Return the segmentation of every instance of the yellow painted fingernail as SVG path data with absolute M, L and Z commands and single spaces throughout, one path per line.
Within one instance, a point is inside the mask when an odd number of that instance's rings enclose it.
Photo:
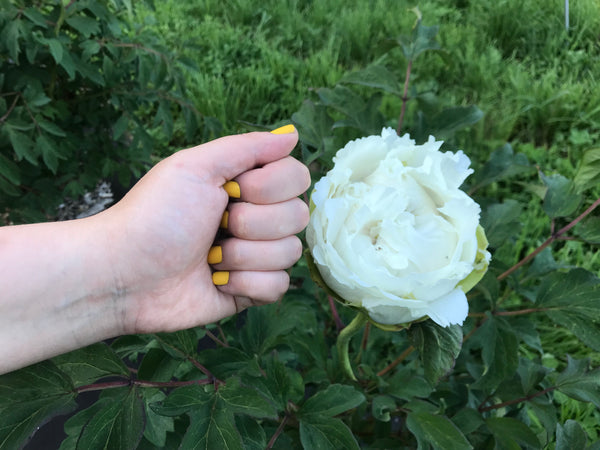
M 241 194 L 241 192 L 240 187 L 238 183 L 234 181 L 229 181 L 225 183 L 223 187 L 229 196 L 233 198 L 240 198 Z
M 278 135 L 283 134 L 289 134 L 295 132 L 296 129 L 295 129 L 294 125 L 290 124 L 283 126 L 272 131 L 269 133 Z
M 227 211 L 225 211 L 222 216 L 220 224 L 220 228 L 226 229 L 228 228 L 228 224 L 229 212 Z
M 222 262 L 223 258 L 222 253 L 222 247 L 220 246 L 214 246 L 210 248 L 207 259 L 209 265 L 210 264 L 217 264 L 221 262 Z
M 229 280 L 229 272 L 225 271 L 217 271 L 219 272 L 214 272 L 212 275 L 213 284 L 217 286 L 221 286 L 227 284 Z

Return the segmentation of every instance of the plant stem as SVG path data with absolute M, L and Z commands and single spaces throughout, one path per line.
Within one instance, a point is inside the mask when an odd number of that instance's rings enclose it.
M 212 383 L 212 379 L 205 379 L 182 381 L 158 382 L 139 380 L 124 379 L 124 380 L 89 384 L 76 388 L 75 391 L 78 394 L 85 392 L 130 386 L 134 385 L 142 387 L 155 387 L 159 388 L 170 387 L 177 387 L 193 385 L 202 385 Z
M 580 222 L 584 218 L 591 213 L 594 209 L 600 205 L 600 197 L 580 215 L 575 219 L 557 232 L 552 234 L 550 237 L 531 253 L 509 269 L 497 277 L 498 281 L 507 277 L 531 260 L 547 247 L 555 241 L 561 238 L 563 234 L 564 234 Z
M 402 102 L 401 112 L 399 117 L 397 130 L 397 134 L 400 135 L 403 124 L 407 101 L 408 101 L 408 89 L 410 76 L 412 68 L 412 64 L 413 62 L 411 58 L 408 62 L 406 73 L 403 93 Z
M 377 376 L 382 376 L 389 372 L 390 371 L 403 361 L 415 350 L 415 346 L 409 346 L 406 350 L 391 363 L 386 367 L 377 373 Z
M 289 416 L 285 415 L 283 419 L 279 425 L 277 429 L 269 441 L 267 445 L 266 450 L 268 450 L 272 448 L 276 441 L 278 437 L 282 432 L 288 420 Z
M 344 326 L 343 322 L 342 322 L 336 307 L 335 300 L 333 297 L 329 296 L 328 295 L 328 299 L 332 314 L 336 327 L 337 331 L 340 332 L 344 327 Z
M 483 413 L 489 411 L 502 408 L 510 405 L 519 403 L 530 400 L 534 398 L 538 397 L 554 390 L 558 387 L 556 386 L 552 386 L 533 394 L 515 399 L 496 404 L 485 407 L 483 407 L 483 404 L 479 406 L 478 411 Z
M 229 345 L 225 342 L 221 340 L 216 336 L 209 330 L 205 328 L 206 335 L 214 342 L 217 344 L 222 346 L 223 347 L 229 347 Z
M 367 321 L 367 315 L 362 312 L 358 312 L 354 319 L 340 333 L 338 336 L 336 347 L 337 346 L 339 361 L 342 371 L 347 377 L 354 381 L 357 381 L 352 369 L 349 357 L 349 344 L 351 337 L 360 330 Z
M 514 316 L 527 314 L 546 311 L 549 309 L 547 308 L 529 308 L 525 309 L 512 311 L 500 311 L 491 313 L 496 316 Z M 468 316 L 471 317 L 486 317 L 486 313 L 469 313 Z

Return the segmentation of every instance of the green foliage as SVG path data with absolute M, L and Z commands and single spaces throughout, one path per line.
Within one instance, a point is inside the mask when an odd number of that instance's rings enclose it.
M 95 143 L 101 129 L 113 132 L 90 162 L 116 158 L 133 166 L 146 160 L 144 133 L 168 144 L 181 141 L 181 124 L 193 122 L 192 109 L 169 106 L 155 90 L 180 98 L 175 64 L 149 70 L 161 57 L 138 47 L 118 47 L 141 42 L 132 31 L 158 30 L 175 50 L 194 61 L 180 60 L 201 70 L 186 75 L 195 108 L 216 119 L 207 120 L 201 138 L 242 128 L 244 123 L 268 125 L 291 118 L 301 132 L 298 157 L 311 166 L 315 180 L 331 166 L 331 158 L 347 140 L 378 132 L 390 125 L 423 141 L 430 134 L 445 139 L 445 149 L 463 148 L 476 170 L 464 187 L 479 203 L 493 258 L 488 273 L 469 295 L 470 315 L 462 327 L 441 328 L 427 320 L 395 333 L 369 326 L 348 341 L 356 381 L 350 380 L 338 361 L 336 318 L 348 324 L 355 312 L 328 302 L 328 295 L 310 276 L 310 261 L 302 260 L 291 270 L 293 288 L 280 303 L 251 309 L 235 320 L 177 333 L 121 337 L 109 345 L 99 344 L 0 377 L 0 448 L 17 448 L 47 419 L 74 409 L 77 396 L 92 389 L 102 391 L 98 402 L 68 418 L 62 449 L 85 448 L 506 448 L 598 448 L 600 437 L 600 313 L 598 183 L 599 95 L 593 84 L 599 54 L 596 33 L 600 15 L 594 1 L 572 2 L 571 32 L 563 32 L 561 2 L 479 1 L 429 2 L 421 6 L 422 16 L 406 13 L 408 2 L 253 2 L 163 2 L 145 11 L 148 28 L 129 23 L 129 10 L 105 20 L 79 1 L 56 32 L 46 29 L 61 8 L 53 4 L 44 9 L 24 8 L 16 22 L 17 6 L 3 9 L 0 47 L 8 59 L 0 66 L 16 73 L 39 59 L 59 74 L 52 92 L 45 78 L 21 82 L 19 94 L 0 96 L 1 117 L 16 103 L 0 128 L 3 150 L 0 154 L 0 190 L 17 195 L 40 174 L 40 186 L 62 186 L 86 173 L 74 169 L 74 148 L 83 142 Z M 116 89 L 127 80 L 152 93 L 134 101 Z M 82 96 L 95 91 L 99 103 L 81 104 L 65 94 L 67 84 Z M 65 142 L 65 159 L 54 156 L 49 143 Z M 81 134 L 82 111 L 89 113 L 91 137 Z M 33 207 L 28 196 L 12 204 Z
M 96 185 L 101 178 L 119 177 L 123 184 L 128 185 L 131 177 L 141 174 L 149 164 L 155 139 L 149 129 L 156 127 L 169 141 L 174 132 L 173 112 L 181 111 L 186 119 L 189 137 L 193 133 L 200 117 L 185 99 L 184 78 L 182 69 L 160 35 L 140 24 L 130 23 L 131 3 L 126 1 L 109 2 L 91 1 L 66 3 L 58 0 L 46 0 L 32 5 L 28 2 L 3 0 L 0 12 L 0 171 L 0 211 L 8 212 L 9 220 L 19 222 L 52 218 L 55 214 L 54 208 L 67 196 L 77 196 Z

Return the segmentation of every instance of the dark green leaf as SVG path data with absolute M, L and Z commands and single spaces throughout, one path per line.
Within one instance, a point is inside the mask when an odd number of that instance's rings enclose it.
M 123 114 L 117 121 L 114 125 L 113 128 L 113 138 L 115 141 L 119 139 L 128 128 L 129 124 L 129 119 L 127 115 L 128 114 Z
M 446 139 L 452 136 L 456 131 L 476 123 L 483 117 L 483 112 L 472 104 L 471 106 L 460 106 L 445 109 L 428 121 L 429 130 L 428 131 L 438 139 Z
M 452 418 L 452 422 L 460 429 L 463 434 L 469 434 L 475 431 L 485 423 L 481 415 L 477 410 L 470 408 L 463 408 L 456 413 Z
M 568 361 L 567 367 L 557 378 L 555 384 L 560 392 L 568 396 L 577 400 L 594 403 L 600 409 L 600 368 L 590 371 L 588 368 L 589 364 L 589 360 L 585 359 L 581 360 L 576 360 L 567 355 Z
M 377 420 L 385 422 L 389 422 L 391 418 L 390 412 L 393 412 L 396 408 L 396 402 L 392 397 L 384 395 L 378 395 L 373 398 L 372 403 L 372 411 L 373 417 Z
M 348 385 L 332 384 L 324 390 L 318 392 L 314 395 L 306 400 L 298 412 L 299 417 L 303 417 L 316 415 L 323 416 L 334 416 L 356 407 L 365 401 L 365 396 L 353 387 Z
M 37 159 L 38 155 L 36 155 L 34 148 L 34 143 L 29 136 L 14 129 L 7 124 L 6 123 L 5 128 L 14 151 L 19 161 L 25 159 L 36 166 L 38 164 Z
M 134 387 L 124 392 L 123 396 L 115 397 L 98 411 L 94 415 L 84 427 L 77 442 L 77 450 L 114 449 L 131 449 L 136 448 L 142 437 L 145 424 L 145 417 L 144 403 L 140 393 Z
M 577 210 L 582 199 L 581 195 L 576 192 L 573 182 L 562 176 L 557 174 L 548 176 L 541 174 L 541 178 L 548 189 L 544 198 L 543 209 L 550 218 L 564 217 L 572 214 Z
M 64 51 L 61 42 L 57 39 L 50 38 L 52 39 L 46 39 L 46 43 L 49 47 L 50 52 L 56 63 L 56 64 L 60 64 L 62 62 Z
M 58 165 L 59 164 L 58 160 L 60 156 L 57 150 L 56 145 L 52 140 L 47 137 L 48 136 L 43 134 L 38 136 L 35 145 L 35 154 L 41 154 L 45 165 L 49 169 L 55 174 L 57 173 Z
M 27 440 L 41 424 L 55 416 L 68 413 L 76 408 L 74 388 L 69 378 L 51 362 L 44 362 L 17 371 L 0 376 L 0 448 L 13 449 L 21 448 Z
M 252 358 L 242 351 L 233 347 L 229 347 L 225 348 L 213 349 L 202 351 L 198 356 L 198 361 L 214 374 L 218 379 L 225 379 L 231 376 L 237 375 L 241 371 L 247 368 L 248 365 Z
M 600 244 L 600 217 L 596 216 L 592 217 L 589 217 L 582 221 L 575 227 L 575 231 L 579 238 L 589 243 L 594 244 Z
M 600 320 L 600 280 L 590 272 L 580 269 L 574 269 L 566 273 L 555 272 L 546 277 L 539 290 L 536 303 L 554 322 L 567 328 L 588 346 L 600 352 L 600 333 L 597 325 Z
M 269 418 L 273 419 L 277 418 L 277 410 L 273 404 L 251 387 L 241 385 L 239 378 L 231 378 L 227 380 L 226 385 L 218 390 L 218 395 L 222 402 L 230 412 L 248 415 L 257 418 Z
M 299 111 L 292 115 L 292 120 L 298 129 L 299 134 L 302 141 L 316 149 L 323 150 L 324 144 L 323 142 L 325 138 L 331 135 L 333 122 L 332 118 L 328 115 L 326 106 L 320 105 L 316 105 L 312 102 L 307 100 L 302 105 Z
M 482 168 L 475 172 L 474 177 L 474 184 L 471 190 L 475 190 L 492 183 L 524 173 L 533 172 L 533 167 L 531 167 L 527 158 L 524 154 L 520 153 L 515 155 L 511 144 L 507 144 L 491 153 L 489 159 Z M 488 229 L 486 228 L 486 234 Z
M 21 33 L 22 25 L 22 21 L 18 19 L 14 19 L 9 21 L 5 24 L 4 28 L 0 34 L 0 39 L 6 46 L 8 50 L 10 58 L 14 61 L 18 62 L 18 57 L 20 52 L 19 39 Z
M 484 365 L 484 370 L 482 376 L 473 386 L 488 391 L 494 391 L 500 383 L 514 374 L 518 366 L 518 339 L 509 325 L 503 320 L 496 317 L 490 316 L 477 332 L 477 341 L 482 349 L 482 357 Z
M 420 12 L 417 11 L 418 20 L 410 37 L 399 37 L 398 41 L 402 47 L 405 58 L 410 61 L 413 61 L 422 53 L 429 50 L 440 50 L 440 45 L 435 40 L 439 27 L 435 26 L 424 26 L 421 21 Z
M 459 429 L 446 417 L 432 414 L 425 412 L 412 412 L 408 414 L 406 424 L 408 428 L 415 436 L 419 444 L 419 448 L 426 448 L 430 445 L 437 449 L 454 450 L 473 449 L 471 445 Z
M 205 449 L 242 450 L 243 446 L 241 437 L 235 426 L 235 422 L 233 414 L 226 406 L 222 404 L 218 397 L 214 396 L 211 400 L 198 409 L 195 410 L 190 413 L 190 425 L 181 443 L 180 448 L 188 450 Z
M 82 15 L 72 15 L 66 19 L 67 24 L 68 24 L 80 33 L 86 37 L 88 37 L 92 34 L 98 34 L 100 30 L 99 22 L 93 18 Z
M 72 380 L 73 384 L 78 387 L 92 383 L 101 378 L 112 376 L 120 376 L 129 377 L 130 373 L 127 367 L 117 355 L 105 343 L 99 343 L 65 354 L 56 357 L 52 360 L 58 368 L 68 375 Z
M 481 224 L 485 231 L 489 243 L 492 248 L 498 248 L 509 239 L 518 235 L 522 226 L 520 218 L 522 207 L 520 203 L 511 199 L 507 199 L 503 204 L 493 204 L 486 208 L 482 215 Z
M 309 421 L 307 417 L 300 420 L 300 437 L 302 445 L 304 449 L 334 450 L 358 450 L 359 446 L 350 429 L 341 420 L 329 417 L 313 417 Z
M 368 67 L 362 70 L 350 73 L 346 75 L 341 79 L 341 83 L 348 83 L 361 85 L 379 89 L 391 93 L 400 97 L 403 95 L 403 89 L 401 85 L 398 81 L 398 77 L 383 66 L 375 64 Z
M 198 340 L 204 336 L 205 332 L 202 328 L 198 328 L 196 329 L 191 329 L 183 330 L 171 333 L 159 333 L 155 335 L 161 347 L 175 358 L 184 359 L 196 353 L 198 345 Z
M 584 449 L 587 444 L 587 435 L 579 423 L 574 420 L 568 420 L 562 425 L 557 423 L 556 432 L 556 450 Z
M 18 186 L 21 182 L 20 171 L 18 165 L 4 156 L 5 155 L 0 154 L 0 175 L 5 177 L 9 181 L 13 184 Z
M 486 424 L 495 437 L 497 448 L 504 449 L 513 449 L 518 450 L 526 446 L 536 449 L 541 448 L 540 443 L 535 434 L 529 427 L 522 422 L 516 419 L 508 417 L 494 417 L 486 419 Z
M 160 348 L 152 348 L 145 354 L 139 367 L 137 375 L 139 379 L 150 381 L 166 382 L 172 379 L 176 371 L 183 362 L 178 358 L 173 358 L 171 355 Z
M 158 414 L 149 406 L 151 404 L 162 401 L 166 398 L 164 393 L 158 390 L 150 389 L 144 389 L 143 392 L 145 406 L 146 420 L 146 424 L 143 436 L 154 445 L 160 448 L 164 448 L 166 443 L 167 433 L 174 431 L 174 418 Z
M 38 9 L 32 7 L 24 9 L 22 14 L 35 24 L 43 28 L 47 28 L 48 24 L 46 18 L 40 13 Z
M 192 385 L 175 389 L 169 394 L 166 400 L 152 404 L 151 407 L 157 414 L 168 416 L 178 416 L 189 411 L 199 409 L 209 401 L 212 397 L 211 391 L 215 391 L 212 386 L 207 387 L 199 385 Z
M 580 192 L 596 187 L 600 185 L 600 148 L 594 148 L 586 151 L 583 155 L 581 162 L 574 179 L 575 188 Z
M 66 135 L 65 131 L 64 131 L 54 123 L 43 119 L 38 119 L 37 123 L 43 130 L 53 135 L 60 137 L 65 137 Z
M 415 397 L 427 398 L 432 393 L 433 389 L 429 383 L 421 376 L 415 373 L 414 369 L 407 367 L 402 367 L 404 368 L 397 369 L 396 372 L 388 381 L 389 385 L 385 392 L 399 399 L 410 400 Z
M 423 364 L 425 377 L 427 381 L 434 385 L 443 377 L 451 371 L 462 346 L 462 328 L 456 324 L 445 328 L 438 325 L 431 320 L 427 320 L 419 323 L 412 324 L 409 330 L 409 334 L 410 338 L 420 354 L 420 358 Z
M 264 450 L 267 446 L 267 437 L 265 432 L 260 424 L 248 416 L 239 415 L 235 417 L 235 423 L 243 441 L 244 450 Z

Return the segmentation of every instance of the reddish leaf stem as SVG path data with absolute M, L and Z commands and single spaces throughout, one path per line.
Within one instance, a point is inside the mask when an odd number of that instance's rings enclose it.
M 405 114 L 406 106 L 408 99 L 407 94 L 408 96 L 408 91 L 409 81 L 411 73 L 413 60 L 411 58 L 408 62 L 406 73 L 403 93 L 402 102 L 401 112 L 399 117 L 397 130 L 397 134 L 400 135 L 402 127 Z
M 484 403 L 479 406 L 478 411 L 482 413 L 501 408 L 526 401 L 528 401 L 532 399 L 543 395 L 556 389 L 558 386 L 552 386 L 543 390 L 527 396 L 511 400 L 496 404 L 485 407 L 483 407 Z
M 74 391 L 78 394 L 85 392 L 131 386 L 133 385 L 143 387 L 156 387 L 160 388 L 169 387 L 177 387 L 193 385 L 202 385 L 212 383 L 212 379 L 205 379 L 182 381 L 156 382 L 141 380 L 124 379 L 116 381 L 97 383 L 90 384 L 78 387 Z
M 343 323 L 340 317 L 335 304 L 335 300 L 333 297 L 329 296 L 328 295 L 328 299 L 332 314 L 338 333 L 343 329 L 345 325 Z
M 211 332 L 210 330 L 206 329 L 205 328 L 206 335 L 217 344 L 222 346 L 223 347 L 229 347 L 229 345 L 225 342 L 220 339 Z
M 267 445 L 266 450 L 268 450 L 272 448 L 280 434 L 282 433 L 285 426 L 290 416 L 286 415 L 285 415 L 283 419 L 279 425 L 277 429 L 269 441 Z
M 378 371 L 377 376 L 382 376 L 389 372 L 390 371 L 403 361 L 415 350 L 414 346 L 409 346 L 404 352 L 391 363 L 386 367 L 379 372 Z
M 531 253 L 509 269 L 497 277 L 498 281 L 507 277 L 531 260 L 547 247 L 555 241 L 561 238 L 563 234 L 564 234 L 580 222 L 584 218 L 591 213 L 594 209 L 600 205 L 600 197 L 580 215 L 575 219 L 557 232 L 553 232 L 550 237 Z

